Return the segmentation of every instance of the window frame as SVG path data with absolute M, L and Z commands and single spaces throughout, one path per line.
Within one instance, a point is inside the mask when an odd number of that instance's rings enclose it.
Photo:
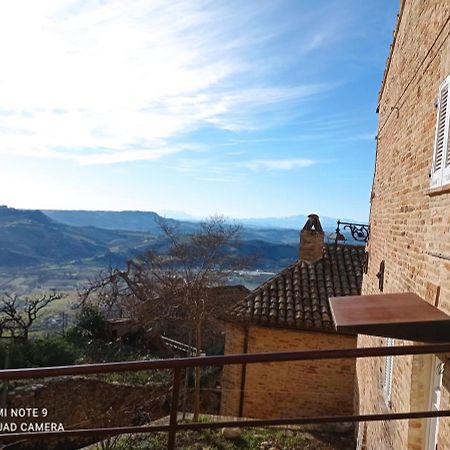
M 450 184 L 450 75 L 448 75 L 440 85 L 438 90 L 437 105 L 437 114 L 436 121 L 432 163 L 430 177 L 430 187 L 431 189 L 443 187 Z M 444 116 L 443 121 L 443 135 L 442 152 L 440 162 L 440 167 L 436 169 L 438 150 L 438 141 L 440 133 L 440 128 L 442 115 Z M 443 93 L 446 91 L 446 101 L 444 109 L 441 109 Z

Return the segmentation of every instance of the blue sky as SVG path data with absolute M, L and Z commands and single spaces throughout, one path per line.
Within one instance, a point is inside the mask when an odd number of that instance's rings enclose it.
M 278 217 L 314 212 L 329 216 L 367 220 L 375 150 L 377 96 L 395 22 L 399 2 L 391 0 L 263 0 L 149 0 L 17 1 L 0 4 L 0 158 L 0 203 L 19 208 L 184 211 L 197 217 L 218 213 L 233 217 Z

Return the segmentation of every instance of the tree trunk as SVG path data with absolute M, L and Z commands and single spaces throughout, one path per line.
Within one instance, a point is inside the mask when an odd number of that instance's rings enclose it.
M 10 368 L 10 363 L 13 356 L 14 346 L 14 340 L 15 336 L 14 334 L 14 330 L 11 330 L 11 334 L 9 343 L 5 344 L 7 345 L 5 355 L 4 368 L 5 370 Z M 7 400 L 9 388 L 9 380 L 4 380 L 1 398 L 1 407 L 6 409 L 7 405 Z
M 185 371 L 184 380 L 184 388 L 183 403 L 182 407 L 183 411 L 183 415 L 182 417 L 184 421 L 186 418 L 186 410 L 188 391 L 189 374 L 190 368 L 186 367 Z M 188 344 L 189 348 L 189 352 L 187 356 L 193 356 L 193 353 L 191 348 L 192 346 L 192 330 L 190 330 L 189 333 Z
M 199 418 L 200 408 L 200 387 L 201 369 L 198 365 L 195 369 L 195 380 L 194 403 L 194 407 L 193 422 L 197 422 Z M 196 324 L 196 356 L 200 356 L 202 343 L 201 323 L 199 320 Z

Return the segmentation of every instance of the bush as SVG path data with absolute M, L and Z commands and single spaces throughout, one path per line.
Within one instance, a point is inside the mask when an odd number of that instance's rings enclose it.
M 6 355 L 9 346 L 9 368 L 38 367 L 66 365 L 76 364 L 75 363 L 79 355 L 74 346 L 61 337 L 51 337 L 32 340 L 32 339 L 26 341 L 20 340 L 15 341 L 13 345 L 9 342 L 0 342 L 0 368 L 5 369 Z
M 159 370 L 152 370 L 132 372 L 121 372 L 108 374 L 104 376 L 104 379 L 108 381 L 108 382 L 126 384 L 144 385 L 147 384 L 165 384 L 170 385 L 172 381 L 172 372 L 168 369 L 161 369 Z
M 98 306 L 91 303 L 84 303 L 76 316 L 75 326 L 70 330 L 70 334 L 74 334 L 80 337 L 101 339 L 106 337 L 107 329 L 107 322 L 103 316 Z
M 70 365 L 75 364 L 79 354 L 74 346 L 61 337 L 52 337 L 45 339 L 37 339 L 28 343 L 32 345 L 27 346 L 26 352 L 28 352 L 28 358 L 32 365 L 38 367 L 65 365 Z

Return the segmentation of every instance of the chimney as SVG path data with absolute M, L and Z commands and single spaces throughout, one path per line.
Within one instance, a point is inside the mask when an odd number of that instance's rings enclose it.
M 324 233 L 318 215 L 314 214 L 310 214 L 306 223 L 300 233 L 299 259 L 308 262 L 313 262 L 321 259 L 323 255 Z

